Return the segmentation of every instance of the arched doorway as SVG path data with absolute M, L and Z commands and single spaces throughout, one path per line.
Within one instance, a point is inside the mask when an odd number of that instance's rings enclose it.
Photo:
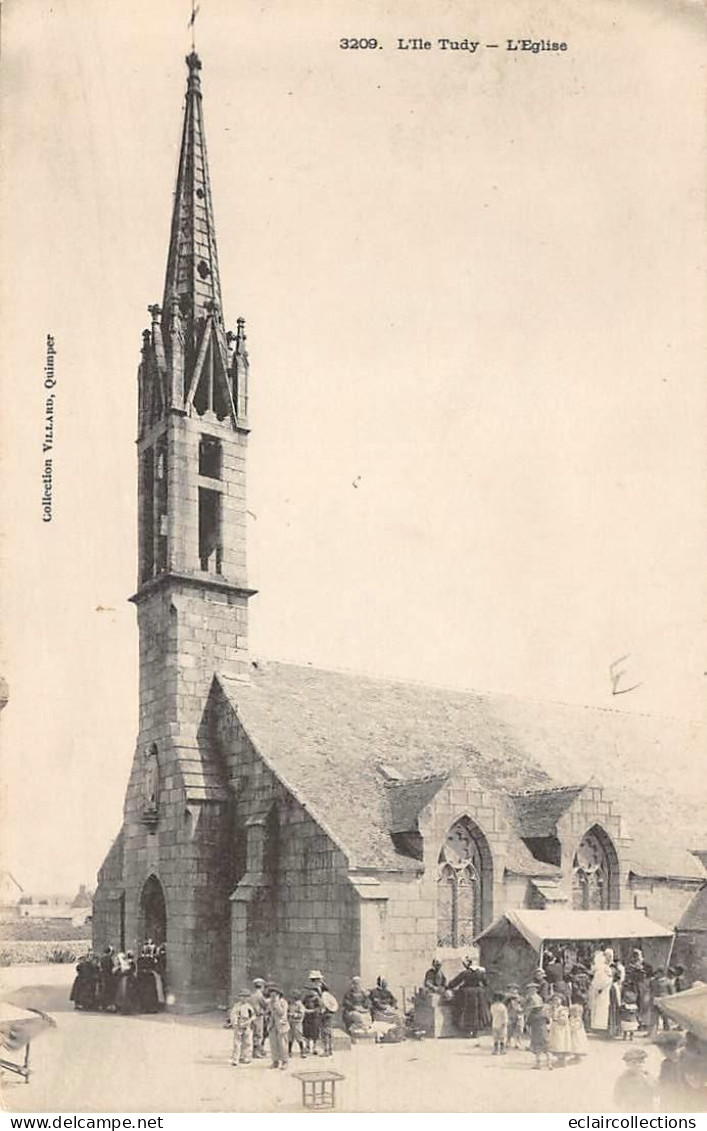
M 139 918 L 141 937 L 138 943 L 142 944 L 145 940 L 150 939 L 157 945 L 161 945 L 167 942 L 167 924 L 166 907 L 163 889 L 159 880 L 155 875 L 151 875 L 144 884 L 140 899 L 140 914 Z
M 485 836 L 469 817 L 461 817 L 450 829 L 441 848 L 438 858 L 437 885 L 437 946 L 459 948 L 469 946 L 491 918 L 492 865 L 490 852 Z
M 600 826 L 595 825 L 584 834 L 577 848 L 573 861 L 572 884 L 572 906 L 574 910 L 600 910 L 617 909 L 619 905 L 619 867 L 617 853 L 609 836 Z

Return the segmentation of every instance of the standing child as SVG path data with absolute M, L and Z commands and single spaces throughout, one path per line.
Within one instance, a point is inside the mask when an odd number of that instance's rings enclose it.
M 301 1057 L 306 1057 L 307 1053 L 306 1044 L 303 1029 L 303 1023 L 305 1014 L 305 1010 L 301 993 L 293 993 L 289 1008 L 290 1035 L 289 1044 L 289 1052 L 291 1056 L 295 1041 L 299 1048 Z
M 271 1053 L 271 1067 L 275 1069 L 279 1068 L 283 1070 L 287 1067 L 289 1055 L 289 1043 L 290 1025 L 288 1015 L 288 1004 L 285 996 L 279 988 L 271 986 L 268 990 L 268 1014 L 269 1022 L 268 1031 Z
M 250 991 L 247 987 L 239 991 L 238 999 L 231 1009 L 229 1016 L 233 1037 L 231 1064 L 236 1068 L 242 1060 L 243 1065 L 250 1063 L 253 1055 L 253 1029 L 255 1021 L 255 1010 L 249 1000 Z
M 617 1080 L 614 1091 L 614 1102 L 618 1111 L 629 1113 L 645 1113 L 653 1111 L 655 1096 L 653 1084 L 646 1073 L 644 1065 L 647 1055 L 646 1050 L 632 1047 L 624 1053 L 623 1059 L 626 1063 L 626 1070 Z
M 567 1059 L 571 1054 L 569 1018 L 568 1008 L 562 995 L 554 993 L 549 1003 L 550 1026 L 549 1031 L 549 1051 L 555 1055 L 558 1067 L 564 1067 Z
M 493 1055 L 504 1055 L 506 1051 L 506 1046 L 508 1034 L 508 1010 L 504 1002 L 504 997 L 502 993 L 496 992 L 490 1009 L 493 1044 Z
M 508 1048 L 514 1047 L 519 1049 L 523 1047 L 522 1038 L 523 1038 L 524 1018 L 523 1004 L 521 1000 L 518 986 L 512 983 L 508 988 L 508 994 L 506 998 L 506 1006 L 508 1013 Z
M 629 987 L 624 990 L 619 1008 L 619 1017 L 622 1040 L 627 1041 L 632 1041 L 635 1033 L 638 1029 L 639 1025 L 638 1016 L 638 994 L 634 989 Z
M 588 1043 L 584 1023 L 584 1002 L 573 1003 L 569 1008 L 569 1025 L 570 1047 L 573 1062 L 578 1063 L 582 1057 L 587 1054 Z
M 548 1070 L 552 1069 L 548 1048 L 549 1044 L 549 1032 L 550 1020 L 547 1007 L 541 1004 L 532 1007 L 527 1018 L 527 1024 L 530 1035 L 530 1050 L 535 1056 L 534 1069 L 540 1069 L 544 1060 Z

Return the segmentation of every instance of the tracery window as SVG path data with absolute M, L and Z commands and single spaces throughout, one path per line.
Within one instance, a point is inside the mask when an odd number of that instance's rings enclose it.
M 595 831 L 591 830 L 584 835 L 575 855 L 573 865 L 572 906 L 574 910 L 601 910 L 610 908 L 610 875 L 611 863 L 605 846 Z
M 482 885 L 481 851 L 471 822 L 465 817 L 453 825 L 441 849 L 438 860 L 437 891 L 437 924 L 438 936 L 437 945 L 441 947 L 462 947 L 470 945 L 481 929 Z

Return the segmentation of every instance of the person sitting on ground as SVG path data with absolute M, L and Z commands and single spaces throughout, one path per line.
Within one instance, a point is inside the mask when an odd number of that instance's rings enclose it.
M 396 1012 L 397 1000 L 391 991 L 385 978 L 379 975 L 375 989 L 370 990 L 369 996 L 373 1020 L 394 1021 L 398 1018 Z
M 342 1016 L 344 1027 L 348 1033 L 353 1029 L 369 1029 L 371 1025 L 371 1001 L 368 993 L 363 988 L 360 976 L 354 976 L 342 1002 Z
M 247 1064 L 251 1063 L 253 1052 L 253 1033 L 255 1018 L 255 1011 L 250 1000 L 250 990 L 246 986 L 239 991 L 237 1000 L 231 1009 L 229 1015 L 229 1020 L 232 1031 L 232 1045 L 231 1066 L 238 1067 L 240 1063 Z
M 432 965 L 425 974 L 424 981 L 424 988 L 433 993 L 441 993 L 447 988 L 447 980 L 442 970 L 442 964 L 440 960 L 435 958 L 432 963 Z
M 653 1084 L 645 1070 L 646 1050 L 639 1048 L 631 1047 L 624 1054 L 623 1059 L 626 1064 L 626 1069 L 617 1080 L 614 1089 L 614 1102 L 618 1111 L 629 1113 L 641 1113 L 652 1112 L 654 1108 L 655 1092 Z

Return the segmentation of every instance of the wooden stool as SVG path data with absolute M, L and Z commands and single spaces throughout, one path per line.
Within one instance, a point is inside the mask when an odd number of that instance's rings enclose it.
M 327 1069 L 321 1069 L 296 1073 L 292 1074 L 302 1082 L 302 1104 L 304 1108 L 315 1109 L 334 1108 L 336 1104 L 336 1082 L 346 1078 L 340 1073 Z

